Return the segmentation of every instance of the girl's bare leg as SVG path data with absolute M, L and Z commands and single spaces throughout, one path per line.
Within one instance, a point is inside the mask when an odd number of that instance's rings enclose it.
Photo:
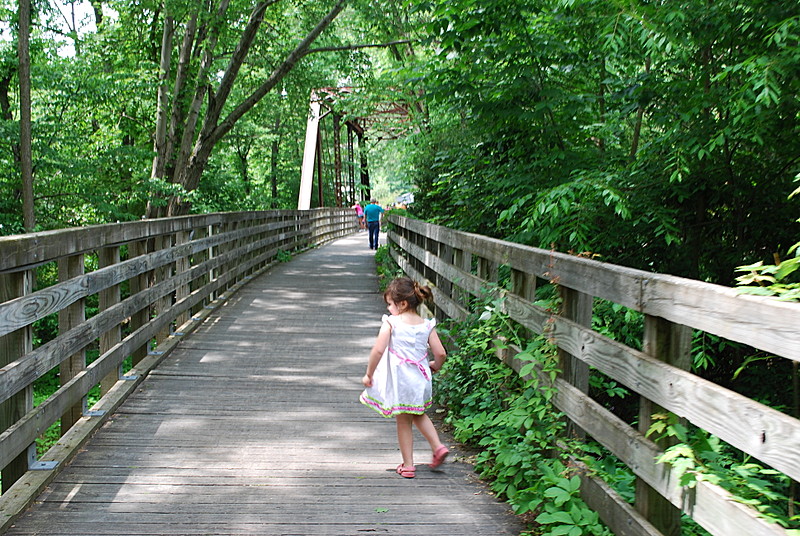
M 400 414 L 395 417 L 396 420 L 398 441 L 403 461 L 403 467 L 414 467 L 413 450 L 413 429 L 412 427 L 414 415 L 408 414 Z
M 413 422 L 428 442 L 434 452 L 442 445 L 437 432 L 430 418 L 426 414 L 420 415 L 413 415 Z

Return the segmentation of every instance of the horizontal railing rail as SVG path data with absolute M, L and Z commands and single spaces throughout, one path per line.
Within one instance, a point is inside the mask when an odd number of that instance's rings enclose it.
M 3 489 L 0 511 L 19 510 L 46 484 L 83 441 L 185 334 L 189 332 L 233 291 L 249 279 L 292 254 L 356 231 L 357 225 L 350 209 L 318 209 L 306 211 L 271 211 L 212 214 L 131 222 L 0 237 L 0 461 Z M 57 367 L 61 388 L 34 407 L 33 384 Z M 40 458 L 36 454 L 36 439 L 59 421 L 62 439 Z M 57 322 L 59 331 L 52 340 L 38 341 L 35 336 L 37 322 Z M 58 273 L 57 282 L 37 289 L 36 273 Z M 89 409 L 87 394 L 99 384 L 101 399 Z M 87 350 L 98 356 L 87 365 Z
M 735 500 L 722 487 L 700 480 L 692 490 L 679 485 L 676 471 L 656 462 L 666 447 L 645 437 L 653 414 L 664 408 L 795 480 L 800 482 L 800 420 L 690 373 L 692 330 L 698 330 L 744 344 L 789 360 L 800 361 L 800 304 L 737 293 L 734 289 L 667 275 L 651 273 L 453 230 L 392 214 L 389 236 L 393 257 L 408 276 L 432 283 L 437 316 L 463 319 L 470 313 L 468 296 L 478 297 L 492 287 L 503 296 L 507 314 L 522 326 L 538 334 L 546 333 L 559 348 L 561 373 L 555 382 L 558 392 L 554 402 L 580 432 L 589 435 L 628 466 L 638 479 L 635 509 L 619 497 L 606 483 L 584 472 L 581 494 L 616 534 L 663 534 L 680 524 L 681 512 L 687 514 L 712 534 L 786 535 L 785 529 L 760 517 L 756 510 Z M 632 349 L 595 331 L 591 326 L 595 299 L 606 300 L 644 314 L 643 350 Z M 630 425 L 589 396 L 589 366 L 594 368 L 640 396 L 638 428 Z M 537 284 L 556 284 L 563 300 L 560 315 L 533 304 Z M 523 364 L 507 352 L 504 361 L 519 371 Z M 501 267 L 508 280 L 500 283 Z

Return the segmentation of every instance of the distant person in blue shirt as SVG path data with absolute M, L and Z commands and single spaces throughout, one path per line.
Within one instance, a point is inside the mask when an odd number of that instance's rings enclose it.
M 378 250 L 379 242 L 380 222 L 384 210 L 381 206 L 377 205 L 377 201 L 373 198 L 367 206 L 363 208 L 366 219 L 369 236 L 369 241 L 370 249 Z

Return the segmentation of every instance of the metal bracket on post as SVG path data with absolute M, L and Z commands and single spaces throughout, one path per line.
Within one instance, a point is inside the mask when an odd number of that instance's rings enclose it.
M 140 377 L 137 375 L 125 375 L 123 371 L 123 367 L 121 363 L 118 369 L 118 379 L 124 381 L 133 381 L 138 379 Z
M 148 342 L 148 348 L 147 355 L 161 355 L 165 353 L 162 351 L 154 350 L 152 341 L 151 340 L 149 344 Z
M 59 461 L 38 461 L 36 458 L 36 443 L 32 443 L 28 448 L 28 470 L 33 471 L 51 470 L 57 468 Z
M 106 411 L 104 410 L 88 410 L 88 399 L 85 395 L 82 399 L 82 415 L 85 417 L 97 417 L 105 415 Z

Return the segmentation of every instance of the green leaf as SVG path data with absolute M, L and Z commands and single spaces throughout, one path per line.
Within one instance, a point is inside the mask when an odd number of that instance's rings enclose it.
M 570 500 L 571 496 L 569 492 L 565 491 L 562 487 L 555 486 L 545 490 L 544 497 L 552 498 L 555 505 L 560 506 Z
M 566 512 L 560 511 L 555 512 L 551 513 L 546 512 L 541 514 L 536 518 L 536 522 L 544 525 L 557 523 L 573 525 L 573 521 L 571 516 Z

